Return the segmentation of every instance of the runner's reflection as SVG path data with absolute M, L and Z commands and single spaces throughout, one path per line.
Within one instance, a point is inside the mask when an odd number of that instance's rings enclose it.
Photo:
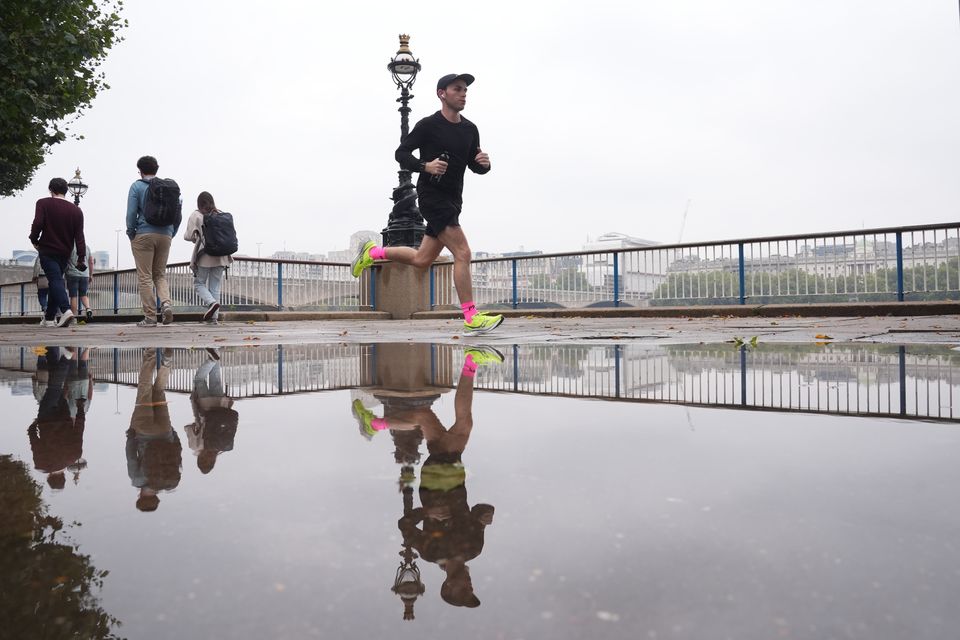
M 172 349 L 166 349 L 158 356 L 159 349 L 149 348 L 144 350 L 138 381 L 136 402 L 127 434 L 126 450 L 128 473 L 132 484 L 139 489 L 136 507 L 142 511 L 155 511 L 159 505 L 159 492 L 173 490 L 178 486 L 181 475 L 181 444 L 172 426 L 165 391 L 170 371 Z
M 191 400 L 195 421 L 184 427 L 190 447 L 197 457 L 197 466 L 202 473 L 207 474 L 213 469 L 219 454 L 233 449 L 238 422 L 238 412 L 233 409 L 234 400 L 228 396 L 224 389 L 219 352 L 214 349 L 207 349 L 208 357 L 195 373 Z
M 363 433 L 368 436 L 385 429 L 395 432 L 419 430 L 425 438 L 429 455 L 421 468 L 419 493 L 421 506 L 413 508 L 412 482 L 404 486 L 404 513 L 397 524 L 404 540 L 403 562 L 397 572 L 393 590 L 405 601 L 404 619 L 413 619 L 413 603 L 424 590 L 416 564 L 414 550 L 425 560 L 434 563 L 444 571 L 445 577 L 440 590 L 441 599 L 454 606 L 477 607 L 481 603 L 474 591 L 467 562 L 479 556 L 483 548 L 485 528 L 493 522 L 494 507 L 488 504 L 469 505 L 465 484 L 466 474 L 461 458 L 473 428 L 472 406 L 475 376 L 479 366 L 503 362 L 503 355 L 491 347 L 477 347 L 465 350 L 465 363 L 456 387 L 454 406 L 455 420 L 449 428 L 444 427 L 430 406 L 421 402 L 404 409 L 395 405 L 388 416 L 379 419 L 358 400 L 353 401 L 353 411 Z
M 34 394 L 38 402 L 38 416 L 28 428 L 28 435 L 33 455 L 35 468 L 47 474 L 47 485 L 56 490 L 64 489 L 66 482 L 65 473 L 68 469 L 74 473 L 74 481 L 78 481 L 80 469 L 87 465 L 82 458 L 83 434 L 85 425 L 86 411 L 84 398 L 73 398 L 73 383 L 77 377 L 77 361 L 80 356 L 76 349 L 55 347 L 39 347 L 36 351 L 38 356 L 36 371 L 33 382 Z

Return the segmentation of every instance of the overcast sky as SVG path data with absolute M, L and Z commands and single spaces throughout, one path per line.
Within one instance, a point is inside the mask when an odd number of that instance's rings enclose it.
M 124 13 L 131 25 L 102 67 L 111 86 L 73 128 L 86 139 L 57 145 L 25 192 L 0 201 L 0 214 L 8 230 L 0 239 L 0 257 L 25 247 L 35 204 L 52 176 L 70 178 L 78 165 L 90 189 L 83 202 L 90 245 L 114 253 L 138 156 L 156 155 L 162 176 L 177 179 L 184 193 L 185 214 L 194 209 L 197 193 L 207 189 L 237 220 L 241 254 L 266 256 L 277 250 L 325 252 L 346 247 L 354 230 L 384 228 L 397 167 L 392 156 L 399 139 L 398 93 L 385 66 L 398 47 L 398 33 L 411 33 L 411 49 L 424 65 L 413 91 L 413 122 L 439 108 L 433 89 L 439 76 L 451 72 L 475 74 L 464 115 L 479 125 L 482 146 L 491 156 L 493 172 L 466 178 L 462 223 L 474 251 L 576 251 L 590 238 L 612 230 L 666 243 L 680 239 L 683 211 L 691 201 L 682 241 L 957 221 L 960 192 L 960 22 L 956 0 L 663 0 L 446 3 L 348 2 L 214 2 L 128 0 Z M 170 261 L 189 259 L 190 244 L 176 239 Z M 133 267 L 128 243 L 121 237 L 121 268 Z

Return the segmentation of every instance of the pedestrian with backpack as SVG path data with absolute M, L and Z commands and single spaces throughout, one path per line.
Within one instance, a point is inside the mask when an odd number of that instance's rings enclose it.
M 233 261 L 232 254 L 239 249 L 232 214 L 217 209 L 213 196 L 205 191 L 200 193 L 197 199 L 197 210 L 192 213 L 188 219 L 184 237 L 186 241 L 195 243 L 190 263 L 194 278 L 194 285 L 196 293 L 207 307 L 202 319 L 204 323 L 219 324 L 220 294 L 225 270 Z
M 142 327 L 155 327 L 160 322 L 166 326 L 173 322 L 172 304 L 165 272 L 172 238 L 176 235 L 182 220 L 182 209 L 179 186 L 174 180 L 157 178 L 158 162 L 153 156 L 142 156 L 136 164 L 141 177 L 131 185 L 128 196 L 126 220 L 126 231 L 130 241 L 137 272 L 138 284 L 144 318 L 136 325 Z M 158 297 L 160 301 L 159 313 L 156 305 Z

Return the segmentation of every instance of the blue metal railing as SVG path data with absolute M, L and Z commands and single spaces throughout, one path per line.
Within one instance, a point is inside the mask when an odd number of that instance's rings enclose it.
M 572 308 L 670 305 L 745 304 L 960 300 L 960 223 L 938 224 L 797 235 L 748 238 L 702 243 L 621 247 L 605 250 L 478 259 L 472 263 L 475 301 L 487 308 Z M 452 284 L 452 263 L 438 263 L 433 266 L 436 285 L 431 299 L 432 308 L 455 306 L 455 294 Z
M 235 258 L 223 283 L 220 302 L 226 309 L 243 310 L 365 310 L 375 308 L 373 281 L 367 274 L 359 281 L 351 276 L 349 264 L 322 262 L 245 258 Z M 89 296 L 94 313 L 98 315 L 122 315 L 140 313 L 141 305 L 135 269 L 94 273 L 89 284 Z M 0 315 L 40 315 L 40 309 L 35 281 L 0 285 Z M 204 305 L 194 291 L 193 277 L 186 262 L 167 265 L 166 276 L 174 308 L 178 311 L 203 309 Z
M 947 300 L 960 300 L 960 223 L 939 224 L 799 235 L 738 239 L 714 242 L 612 248 L 608 250 L 477 259 L 472 262 L 474 300 L 486 308 L 585 308 L 599 306 L 630 307 L 661 305 L 749 304 Z M 359 281 L 352 277 L 347 263 L 237 258 L 224 283 L 221 302 L 227 310 L 360 310 L 376 308 L 375 279 L 368 270 Z M 141 309 L 135 270 L 96 273 L 91 279 L 89 296 L 96 314 L 135 314 Z M 0 285 L 0 315 L 40 315 L 35 282 Z M 203 305 L 193 290 L 193 280 L 186 263 L 168 265 L 167 277 L 176 310 L 200 310 Z M 430 269 L 430 308 L 457 308 L 452 262 L 437 262 Z

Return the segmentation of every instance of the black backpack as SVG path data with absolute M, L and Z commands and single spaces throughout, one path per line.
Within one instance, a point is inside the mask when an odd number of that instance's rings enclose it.
M 178 223 L 181 218 L 181 193 L 178 184 L 172 179 L 153 178 L 149 180 L 142 180 L 148 184 L 143 214 L 147 223 L 156 226 L 169 226 Z
M 202 233 L 204 242 L 203 252 L 210 256 L 230 256 L 238 250 L 238 242 L 232 214 L 224 212 L 203 213 Z

